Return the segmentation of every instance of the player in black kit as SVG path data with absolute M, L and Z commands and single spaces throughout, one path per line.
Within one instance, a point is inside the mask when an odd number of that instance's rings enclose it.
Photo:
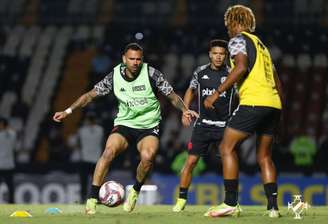
M 222 139 L 227 120 L 230 116 L 232 112 L 232 108 L 235 92 L 233 88 L 226 91 L 221 94 L 219 100 L 215 101 L 215 110 L 209 110 L 205 108 L 203 103 L 206 97 L 213 94 L 219 84 L 224 82 L 229 72 L 225 61 L 227 57 L 227 41 L 216 39 L 209 42 L 209 55 L 210 63 L 205 65 L 199 66 L 194 72 L 189 87 L 186 92 L 184 98 L 185 105 L 189 108 L 190 105 L 195 95 L 198 95 L 198 102 L 199 118 L 195 121 L 191 141 L 188 146 L 188 156 L 181 173 L 179 197 L 173 209 L 174 212 L 179 212 L 184 210 L 187 200 L 188 189 L 191 183 L 193 169 L 197 165 L 199 158 L 207 153 L 210 144 L 216 144 L 218 149 L 218 144 Z M 190 122 L 182 118 L 182 122 L 184 126 L 188 126 Z

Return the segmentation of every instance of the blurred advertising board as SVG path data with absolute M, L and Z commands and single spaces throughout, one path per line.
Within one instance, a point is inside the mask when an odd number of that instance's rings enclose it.
M 51 172 L 46 174 L 26 174 L 22 173 L 16 174 L 14 179 L 15 185 L 15 197 L 16 203 L 80 203 L 80 188 L 78 175 L 73 173 L 57 172 Z M 313 177 L 293 176 L 279 176 L 279 189 L 278 196 L 279 204 L 285 205 L 292 200 L 292 195 L 297 194 L 303 195 L 303 200 L 313 205 L 328 205 L 328 178 L 325 176 Z M 189 191 L 188 204 L 217 204 L 223 201 L 224 194 L 223 181 L 222 177 L 215 175 L 205 175 L 194 177 Z M 156 185 L 156 192 L 153 191 L 145 192 L 145 200 L 146 204 L 173 204 L 176 199 L 176 195 L 179 189 L 179 178 L 176 176 L 164 175 L 153 173 L 146 184 Z M 240 203 L 246 205 L 265 205 L 266 201 L 260 176 L 240 176 L 240 191 L 239 195 Z M 134 178 L 131 178 L 131 173 L 118 172 L 114 172 L 107 178 L 119 182 L 125 186 L 134 183 Z M 7 196 L 7 187 L 3 182 L 0 186 L 0 203 L 4 203 Z M 149 201 L 149 197 L 157 197 L 153 199 Z
M 287 205 L 287 203 L 293 200 L 292 195 L 299 194 L 303 195 L 303 200 L 313 205 L 328 205 L 328 180 L 327 176 L 313 177 L 306 177 L 300 176 L 294 177 L 280 176 L 278 180 L 279 185 L 278 198 L 278 203 L 281 205 Z M 224 200 L 223 178 L 216 175 L 197 176 L 193 178 L 191 187 L 189 188 L 188 201 L 189 204 L 218 204 Z M 240 204 L 249 205 L 266 205 L 266 199 L 261 181 L 260 176 L 257 175 L 253 176 L 240 176 L 240 185 L 239 200 Z M 176 196 L 179 190 L 179 178 L 175 176 L 152 175 L 152 184 L 158 185 L 159 195 L 161 195 L 160 204 L 175 204 Z

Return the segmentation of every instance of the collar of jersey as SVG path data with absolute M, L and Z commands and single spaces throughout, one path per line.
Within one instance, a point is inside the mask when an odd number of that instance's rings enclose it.
M 126 75 L 126 65 L 122 64 L 121 63 L 120 69 L 120 73 L 123 79 L 129 82 L 131 82 L 137 79 L 140 74 L 141 69 L 140 68 L 139 72 L 135 77 L 131 78 Z
M 210 64 L 209 68 L 210 70 L 215 72 L 219 72 L 220 71 L 225 70 L 226 66 L 226 64 L 224 64 L 220 66 L 218 70 L 213 69 Z

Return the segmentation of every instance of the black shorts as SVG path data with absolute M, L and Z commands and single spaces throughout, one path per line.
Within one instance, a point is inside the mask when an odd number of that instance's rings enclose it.
M 233 112 L 232 116 L 228 122 L 228 127 L 250 134 L 256 133 L 258 135 L 271 135 L 271 136 L 275 135 L 276 131 L 278 125 L 280 120 L 281 110 L 272 107 L 256 106 L 249 106 L 241 105 Z
M 207 128 L 200 126 L 195 126 L 192 133 L 192 137 L 191 140 L 188 145 L 188 154 L 202 156 L 207 155 L 210 147 L 210 145 L 214 144 L 216 149 L 218 149 L 218 146 L 223 137 L 224 129 L 226 128 Z
M 118 125 L 119 126 L 115 126 L 112 130 L 111 133 L 118 133 L 125 137 L 130 145 L 132 145 L 136 144 L 143 138 L 147 136 L 154 136 L 158 138 L 159 138 L 160 132 L 159 126 L 155 126 L 154 128 L 146 129 L 139 129 L 131 128 L 126 126 Z

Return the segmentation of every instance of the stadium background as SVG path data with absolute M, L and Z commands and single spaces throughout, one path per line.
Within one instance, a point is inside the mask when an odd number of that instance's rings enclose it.
M 121 50 L 128 42 L 137 41 L 145 48 L 145 60 L 164 73 L 178 94 L 182 95 L 187 87 L 193 70 L 196 66 L 207 62 L 207 44 L 213 38 L 228 38 L 223 23 L 223 13 L 229 5 L 240 3 L 250 6 L 254 11 L 257 21 L 256 32 L 271 50 L 273 60 L 283 83 L 286 96 L 286 106 L 282 131 L 273 153 L 280 176 L 282 203 L 290 202 L 291 194 L 302 193 L 312 204 L 328 204 L 327 158 L 328 152 L 328 78 L 327 74 L 328 2 L 321 0 L 290 0 L 286 1 L 264 0 L 246 0 L 242 1 L 152 0 L 139 1 L 125 0 L 0 0 L 0 115 L 9 119 L 11 125 L 18 133 L 16 156 L 17 165 L 15 178 L 16 188 L 16 203 L 45 203 L 52 202 L 65 203 L 79 201 L 79 188 L 75 165 L 77 161 L 77 150 L 71 147 L 70 141 L 87 113 L 96 113 L 99 123 L 104 127 L 107 134 L 111 129 L 115 109 L 113 97 L 104 97 L 89 105 L 85 110 L 77 111 L 62 124 L 55 124 L 51 119 L 54 112 L 66 108 L 81 94 L 89 89 L 121 60 Z M 149 183 L 156 183 L 160 190 L 159 203 L 172 203 L 178 179 L 171 167 L 175 157 L 185 148 L 192 129 L 183 129 L 180 124 L 180 114 L 168 104 L 167 100 L 161 99 L 163 115 L 161 148 Z M 207 165 L 201 176 L 197 177 L 191 191 L 191 202 L 196 204 L 215 203 L 222 199 L 222 179 L 216 174 L 221 173 L 216 157 L 210 156 L 205 159 Z M 242 190 L 241 202 L 245 204 L 261 204 L 265 202 L 253 154 L 241 151 Z M 131 150 L 114 162 L 110 178 L 125 184 L 132 183 L 133 170 L 136 164 L 136 154 Z M 299 152 L 291 150 L 291 142 L 304 134 L 314 140 L 314 150 L 303 150 Z M 3 203 L 6 196 L 6 186 L 2 184 L 0 188 L 0 199 Z M 298 164 L 297 158 L 307 158 L 305 164 Z

